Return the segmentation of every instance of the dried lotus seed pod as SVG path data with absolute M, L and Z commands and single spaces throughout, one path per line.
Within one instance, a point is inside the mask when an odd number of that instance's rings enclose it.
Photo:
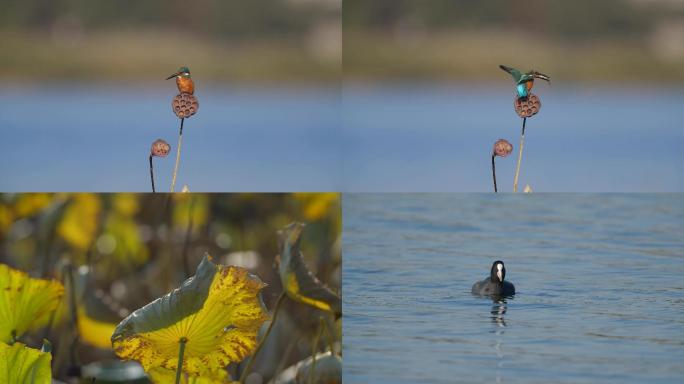
M 526 98 L 516 98 L 514 101 L 514 107 L 516 112 L 521 118 L 525 118 L 532 117 L 540 111 L 541 107 L 541 102 L 538 96 L 532 93 Z
M 161 139 L 159 139 L 154 142 L 153 143 L 151 147 L 151 154 L 152 156 L 161 157 L 165 157 L 169 154 L 171 146 L 165 141 Z
M 199 108 L 199 104 L 197 99 L 194 95 L 187 93 L 182 93 L 175 96 L 172 101 L 172 110 L 177 117 L 181 119 L 189 117 L 193 115 L 197 112 Z
M 497 156 L 501 157 L 505 157 L 511 154 L 513 150 L 513 147 L 511 143 L 504 139 L 500 139 L 494 144 L 493 151 L 494 155 Z

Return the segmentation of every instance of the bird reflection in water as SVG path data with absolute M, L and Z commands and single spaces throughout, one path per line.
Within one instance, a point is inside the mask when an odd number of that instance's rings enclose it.
M 507 309 L 507 298 L 503 296 L 492 296 L 492 305 L 490 313 L 491 313 L 490 319 L 494 327 L 491 332 L 495 334 L 496 338 L 494 348 L 497 358 L 496 382 L 498 383 L 502 382 L 503 377 L 504 359 L 504 354 L 502 348 L 502 343 L 506 325 L 505 316 Z
M 491 319 L 492 323 L 499 327 L 506 327 L 505 316 L 507 309 L 507 301 L 506 297 L 498 296 L 496 297 L 492 297 L 493 304 L 491 310 Z

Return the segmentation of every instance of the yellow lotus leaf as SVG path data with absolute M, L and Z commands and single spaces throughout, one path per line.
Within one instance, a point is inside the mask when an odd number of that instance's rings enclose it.
M 24 384 L 49 384 L 51 381 L 51 354 L 37 349 L 30 348 L 19 342 L 10 345 L 4 343 L 0 343 L 0 383 Z
M 112 204 L 114 211 L 122 215 L 127 216 L 132 216 L 136 214 L 139 210 L 139 206 L 138 197 L 136 194 L 128 193 L 117 193 L 112 196 Z
M 209 216 L 209 199 L 207 195 L 187 194 L 174 194 L 173 224 L 177 227 L 185 229 L 189 227 L 191 220 L 192 222 L 192 231 L 196 232 L 206 224 Z
M 111 213 L 104 222 L 103 235 L 112 240 L 114 245 L 111 249 L 102 248 L 101 252 L 107 252 L 108 257 L 105 261 L 105 265 L 112 264 L 107 269 L 111 271 L 116 271 L 118 266 L 124 266 L 129 267 L 139 265 L 145 263 L 149 258 L 148 250 L 141 238 L 138 226 L 134 218 L 115 213 Z
M 0 341 L 7 342 L 19 337 L 29 329 L 39 324 L 48 314 L 56 309 L 59 304 L 64 293 L 64 287 L 57 281 L 30 278 L 26 273 L 11 268 L 4 264 L 0 264 Z
M 77 311 L 78 324 L 78 328 L 81 341 L 100 348 L 107 349 L 111 348 L 111 336 L 117 325 L 97 320 L 89 316 L 83 307 L 79 307 Z
M 305 219 L 313 221 L 318 220 L 324 217 L 333 210 L 339 210 L 339 193 L 294 193 L 295 198 L 304 203 L 303 211 Z
M 341 314 L 341 298 L 318 280 L 306 266 L 303 260 L 300 248 L 301 235 L 305 224 L 294 222 L 278 232 L 279 238 L 279 273 L 283 287 L 288 297 L 296 301 L 312 306 L 321 310 L 332 312 L 338 318 Z
M 104 349 L 111 349 L 111 336 L 122 317 L 112 308 L 111 304 L 105 304 L 99 295 L 95 294 L 97 289 L 88 283 L 93 279 L 90 268 L 83 266 L 74 271 L 73 286 L 68 283 L 65 288 L 67 293 L 65 297 L 72 297 L 68 290 L 73 289 L 76 302 L 76 311 L 78 331 L 81 342 Z M 52 326 L 60 324 L 65 321 L 71 324 L 72 320 L 71 306 L 68 300 L 63 300 L 56 311 Z
M 97 230 L 98 217 L 101 210 L 101 202 L 97 195 L 91 194 L 75 194 L 72 201 L 66 209 L 63 217 L 57 229 L 57 233 L 68 243 L 74 247 L 83 251 L 87 250 L 90 246 L 96 234 Z
M 12 224 L 13 220 L 13 215 L 12 211 L 9 206 L 4 204 L 0 203 L 0 237 L 9 229 Z
M 252 353 L 256 345 L 257 332 L 264 321 L 268 318 L 259 293 L 265 285 L 258 277 L 249 274 L 247 270 L 239 267 L 216 265 L 207 254 L 199 265 L 195 275 L 184 282 L 181 287 L 137 310 L 119 324 L 111 338 L 114 350 L 119 357 L 139 361 L 147 372 L 160 367 L 175 372 L 177 368 L 180 344 L 183 340 L 185 344 L 182 371 L 192 376 L 203 376 L 208 372 L 222 371 L 230 362 L 239 362 Z
M 14 211 L 18 217 L 24 217 L 31 216 L 43 210 L 53 202 L 53 196 L 46 193 L 27 193 L 18 195 L 16 200 L 14 203 Z

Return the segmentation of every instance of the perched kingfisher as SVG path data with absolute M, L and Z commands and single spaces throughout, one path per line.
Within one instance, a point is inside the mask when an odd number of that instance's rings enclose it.
M 532 70 L 528 71 L 527 73 L 523 73 L 517 69 L 509 67 L 502 65 L 498 66 L 511 75 L 516 83 L 516 87 L 518 98 L 522 99 L 526 99 L 529 95 L 534 83 L 534 79 L 536 78 L 544 80 L 550 83 L 550 77 L 542 73 Z
M 177 86 L 180 93 L 194 94 L 194 83 L 191 77 L 190 72 L 188 67 L 180 67 L 178 71 L 170 76 L 166 80 L 171 79 L 175 77 Z

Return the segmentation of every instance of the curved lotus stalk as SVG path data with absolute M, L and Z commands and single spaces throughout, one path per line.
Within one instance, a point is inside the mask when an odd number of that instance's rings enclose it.
M 154 179 L 153 157 L 158 157 L 162 158 L 166 157 L 169 153 L 171 149 L 170 145 L 162 139 L 158 139 L 152 143 L 149 159 L 150 174 L 151 180 L 152 192 L 155 193 L 156 191 Z
M 507 157 L 512 152 L 513 148 L 512 144 L 510 144 L 507 140 L 503 139 L 499 139 L 494 145 L 491 159 L 494 191 L 496 194 L 498 191 L 496 177 L 495 159 L 498 155 L 498 157 Z

